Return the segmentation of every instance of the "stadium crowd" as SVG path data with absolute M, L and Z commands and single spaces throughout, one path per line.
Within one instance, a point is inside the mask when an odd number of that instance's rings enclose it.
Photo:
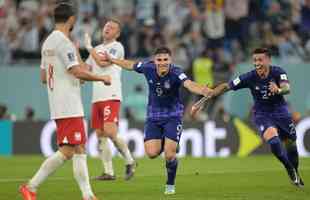
M 106 20 L 112 17 L 120 20 L 123 24 L 123 29 L 120 39 L 125 48 L 126 58 L 145 58 L 150 56 L 155 48 L 166 44 L 172 49 L 175 63 L 183 67 L 184 71 L 197 82 L 211 86 L 228 80 L 234 71 L 234 66 L 246 60 L 249 56 L 252 49 L 258 46 L 264 46 L 272 49 L 273 55 L 288 62 L 303 62 L 309 60 L 310 56 L 310 0 L 178 0 L 169 1 L 164 0 L 78 0 L 72 2 L 76 3 L 79 15 L 78 22 L 74 30 L 74 39 L 80 43 L 82 57 L 87 57 L 87 52 L 83 43 L 83 38 L 85 31 L 91 34 L 93 41 L 98 45 L 101 40 L 101 29 Z M 37 62 L 40 57 L 41 44 L 53 28 L 52 13 L 56 0 L 1 0 L 0 5 L 0 64 L 10 64 L 33 61 Z M 185 101 L 189 101 L 188 95 L 184 95 Z

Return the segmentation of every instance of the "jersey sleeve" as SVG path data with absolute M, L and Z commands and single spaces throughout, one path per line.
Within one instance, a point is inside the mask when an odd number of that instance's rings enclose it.
M 285 82 L 289 82 L 287 75 L 287 74 L 282 68 L 278 68 L 277 73 L 276 75 L 279 81 L 279 83 Z
M 179 68 L 175 68 L 174 73 L 177 77 L 178 82 L 182 83 L 187 80 L 189 79 L 185 73 L 184 73 L 182 69 Z
M 124 50 L 123 46 L 119 43 L 118 43 L 115 45 L 111 48 L 110 48 L 108 52 L 111 57 L 114 58 L 119 59 L 123 59 L 124 57 Z
M 137 72 L 138 73 L 145 73 L 147 64 L 141 61 L 136 63 L 135 63 L 133 67 L 133 70 Z
M 66 42 L 66 43 L 62 45 L 59 49 L 61 49 L 60 56 L 66 68 L 66 69 L 70 69 L 72 67 L 76 65 L 79 65 L 78 57 L 77 55 L 77 51 L 73 44 Z
M 241 75 L 234 79 L 230 81 L 229 80 L 229 85 L 230 89 L 235 90 L 236 90 L 244 88 L 248 88 L 249 86 L 249 85 L 251 78 L 251 73 L 249 72 L 250 73 L 246 73 Z

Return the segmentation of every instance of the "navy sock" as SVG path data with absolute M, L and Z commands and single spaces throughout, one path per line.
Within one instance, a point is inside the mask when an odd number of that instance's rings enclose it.
M 170 161 L 166 160 L 167 178 L 167 180 L 166 184 L 169 185 L 174 185 L 175 183 L 175 181 L 176 173 L 178 165 L 178 161 L 175 157 L 175 159 L 171 160 Z
M 297 149 L 296 142 L 289 141 L 286 145 L 287 156 L 289 160 L 296 170 L 298 169 L 299 161 L 298 153 Z
M 292 169 L 293 167 L 293 166 L 290 162 L 288 158 L 284 148 L 283 148 L 280 140 L 278 136 L 274 137 L 267 141 L 270 145 L 272 153 L 277 157 L 280 162 L 284 165 L 286 169 Z

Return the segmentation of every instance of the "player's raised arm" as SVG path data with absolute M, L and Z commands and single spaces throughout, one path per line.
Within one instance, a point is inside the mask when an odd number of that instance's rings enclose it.
M 103 59 L 102 56 L 101 56 L 97 53 L 95 47 L 94 49 L 92 45 L 91 42 L 92 44 L 91 38 L 88 33 L 85 33 L 84 37 L 84 41 L 86 48 L 88 51 L 90 55 L 94 60 L 98 66 L 102 67 L 106 67 L 110 65 L 112 64 L 106 60 Z
M 212 91 L 212 89 L 211 89 L 206 86 L 201 85 L 195 82 L 188 79 L 189 80 L 184 81 L 183 86 L 193 93 L 200 95 L 206 96 L 210 96 L 209 95 Z
M 77 49 L 73 49 L 69 47 L 68 49 L 68 53 L 64 55 L 63 59 L 65 60 L 67 67 L 68 72 L 77 78 L 86 81 L 102 81 L 104 84 L 109 85 L 111 84 L 111 77 L 106 75 L 97 75 L 93 73 L 88 70 L 88 65 L 82 60 L 80 55 Z

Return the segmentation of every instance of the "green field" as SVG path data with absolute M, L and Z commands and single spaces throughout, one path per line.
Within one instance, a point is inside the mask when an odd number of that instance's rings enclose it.
M 161 158 L 153 160 L 145 159 L 138 160 L 139 165 L 137 169 L 136 176 L 132 180 L 127 182 L 123 180 L 123 162 L 119 159 L 115 159 L 115 167 L 117 175 L 117 180 L 112 182 L 104 182 L 92 181 L 93 188 L 97 196 L 101 200 L 310 200 L 310 159 L 301 159 L 301 173 L 306 185 L 303 189 L 299 189 L 293 186 L 289 183 L 287 175 L 280 165 L 273 157 L 267 156 L 252 156 L 254 157 L 242 158 L 209 159 L 181 158 L 176 184 L 176 195 L 168 196 L 163 195 L 165 180 L 164 162 Z M 20 184 L 24 182 L 34 174 L 44 158 L 36 156 L 16 156 L 14 157 L 0 157 L 0 200 L 9 200 L 22 199 L 17 191 Z M 70 160 L 55 174 L 42 184 L 38 192 L 38 200 L 76 200 L 81 199 L 80 192 L 73 178 L 72 171 L 72 164 Z M 88 160 L 91 177 L 99 174 L 101 169 L 101 164 L 99 160 L 90 159 Z

